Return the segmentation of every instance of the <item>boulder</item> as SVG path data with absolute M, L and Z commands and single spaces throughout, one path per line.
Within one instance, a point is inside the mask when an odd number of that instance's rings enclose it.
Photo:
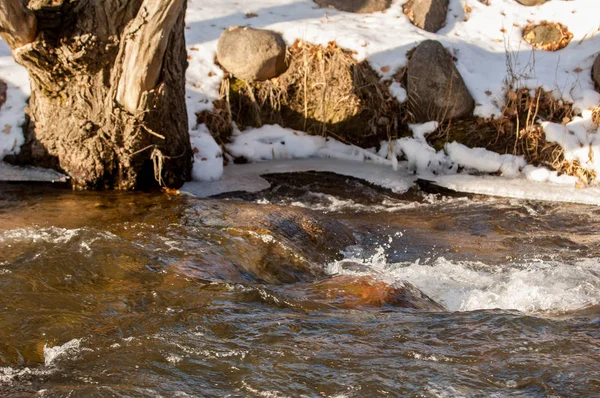
M 545 3 L 550 0 L 515 0 L 519 3 L 525 6 L 536 6 L 541 5 Z
M 523 31 L 523 36 L 524 40 L 534 47 L 546 51 L 557 51 L 567 46 L 573 37 L 573 35 L 564 24 L 554 22 L 542 21 L 541 23 L 533 25 L 526 26 Z
M 286 45 L 281 35 L 273 31 L 235 26 L 223 32 L 218 40 L 217 53 L 217 59 L 223 68 L 237 78 L 249 81 L 261 81 L 270 79 L 278 76 L 286 71 Z
M 341 11 L 356 13 L 365 13 L 380 12 L 389 8 L 391 4 L 391 0 L 314 0 L 320 7 L 327 8 L 334 8 Z
M 438 41 L 428 40 L 421 43 L 414 51 L 408 62 L 407 73 L 407 91 L 412 110 L 419 122 L 424 122 L 433 120 L 442 121 L 449 119 L 462 117 L 470 114 L 474 107 L 474 101 L 454 64 L 453 58 Z
M 379 280 L 372 276 L 338 275 L 331 278 L 318 281 L 309 285 L 297 286 L 303 300 L 308 301 L 323 301 L 327 304 L 342 308 L 378 307 L 389 306 L 430 311 L 445 311 L 444 307 L 433 300 L 413 285 L 407 282 L 392 284 Z
M 435 33 L 445 25 L 448 8 L 449 0 L 409 0 L 404 6 L 404 12 L 414 25 L 430 32 Z
M 596 58 L 594 64 L 592 68 L 592 78 L 598 88 L 600 88 L 600 53 L 599 53 Z

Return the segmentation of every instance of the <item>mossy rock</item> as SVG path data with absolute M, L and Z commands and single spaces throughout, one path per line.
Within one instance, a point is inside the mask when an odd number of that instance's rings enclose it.
M 542 23 L 535 25 L 531 25 L 526 27 L 523 32 L 523 39 L 536 48 L 548 51 L 557 51 L 567 46 L 574 35 L 568 31 L 567 27 L 559 23 L 543 21 Z

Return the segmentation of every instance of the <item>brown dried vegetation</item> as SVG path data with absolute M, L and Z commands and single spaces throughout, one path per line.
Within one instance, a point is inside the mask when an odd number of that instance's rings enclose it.
M 439 150 L 445 142 L 457 141 L 471 147 L 482 147 L 501 154 L 523 155 L 529 165 L 544 166 L 562 173 L 578 177 L 581 183 L 587 184 L 593 181 L 596 177 L 594 172 L 584 168 L 576 161 L 572 162 L 566 160 L 564 156 L 564 150 L 559 144 L 547 141 L 543 129 L 536 121 L 542 120 L 558 123 L 567 124 L 575 116 L 571 105 L 555 98 L 551 92 L 547 92 L 541 89 L 534 91 L 523 89 L 508 89 L 505 94 L 505 104 L 502 109 L 502 115 L 495 119 L 476 118 L 463 121 L 451 121 L 442 126 L 437 132 L 427 138 L 429 142 Z M 595 122 L 600 120 L 600 110 L 597 110 Z

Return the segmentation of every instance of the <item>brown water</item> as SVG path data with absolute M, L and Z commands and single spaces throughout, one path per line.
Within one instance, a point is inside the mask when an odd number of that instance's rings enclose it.
M 85 397 L 220 396 L 261 397 L 482 396 L 489 397 L 600 396 L 600 209 L 594 207 L 474 197 L 449 197 L 419 193 L 397 196 L 346 178 L 307 173 L 299 175 L 271 177 L 275 188 L 258 194 L 206 200 L 155 193 L 76 193 L 56 187 L 0 184 L 0 396 Z

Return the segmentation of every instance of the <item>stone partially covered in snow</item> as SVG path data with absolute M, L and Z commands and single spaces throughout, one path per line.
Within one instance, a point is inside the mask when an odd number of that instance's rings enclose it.
M 430 32 L 435 33 L 445 25 L 447 15 L 449 0 L 409 0 L 404 6 L 404 12 L 414 25 Z
M 368 13 L 384 11 L 389 8 L 391 4 L 391 0 L 314 0 L 319 6 L 324 8 L 331 7 L 341 11 L 357 13 Z
M 592 70 L 592 78 L 598 88 L 600 88 L 600 52 L 596 57 Z
M 252 81 L 261 81 L 270 79 L 278 76 L 286 70 L 286 45 L 281 35 L 273 31 L 235 26 L 223 32 L 219 38 L 217 48 L 217 59 L 224 69 L 240 79 Z
M 457 69 L 451 56 L 438 41 L 428 40 L 421 43 L 415 50 L 408 62 L 407 75 L 407 90 L 412 109 L 419 122 L 425 122 L 433 120 L 441 121 L 449 119 L 462 117 L 470 114 L 474 107 L 474 101 Z
M 545 3 L 550 0 L 515 0 L 519 3 L 525 6 L 534 6 L 541 5 Z

